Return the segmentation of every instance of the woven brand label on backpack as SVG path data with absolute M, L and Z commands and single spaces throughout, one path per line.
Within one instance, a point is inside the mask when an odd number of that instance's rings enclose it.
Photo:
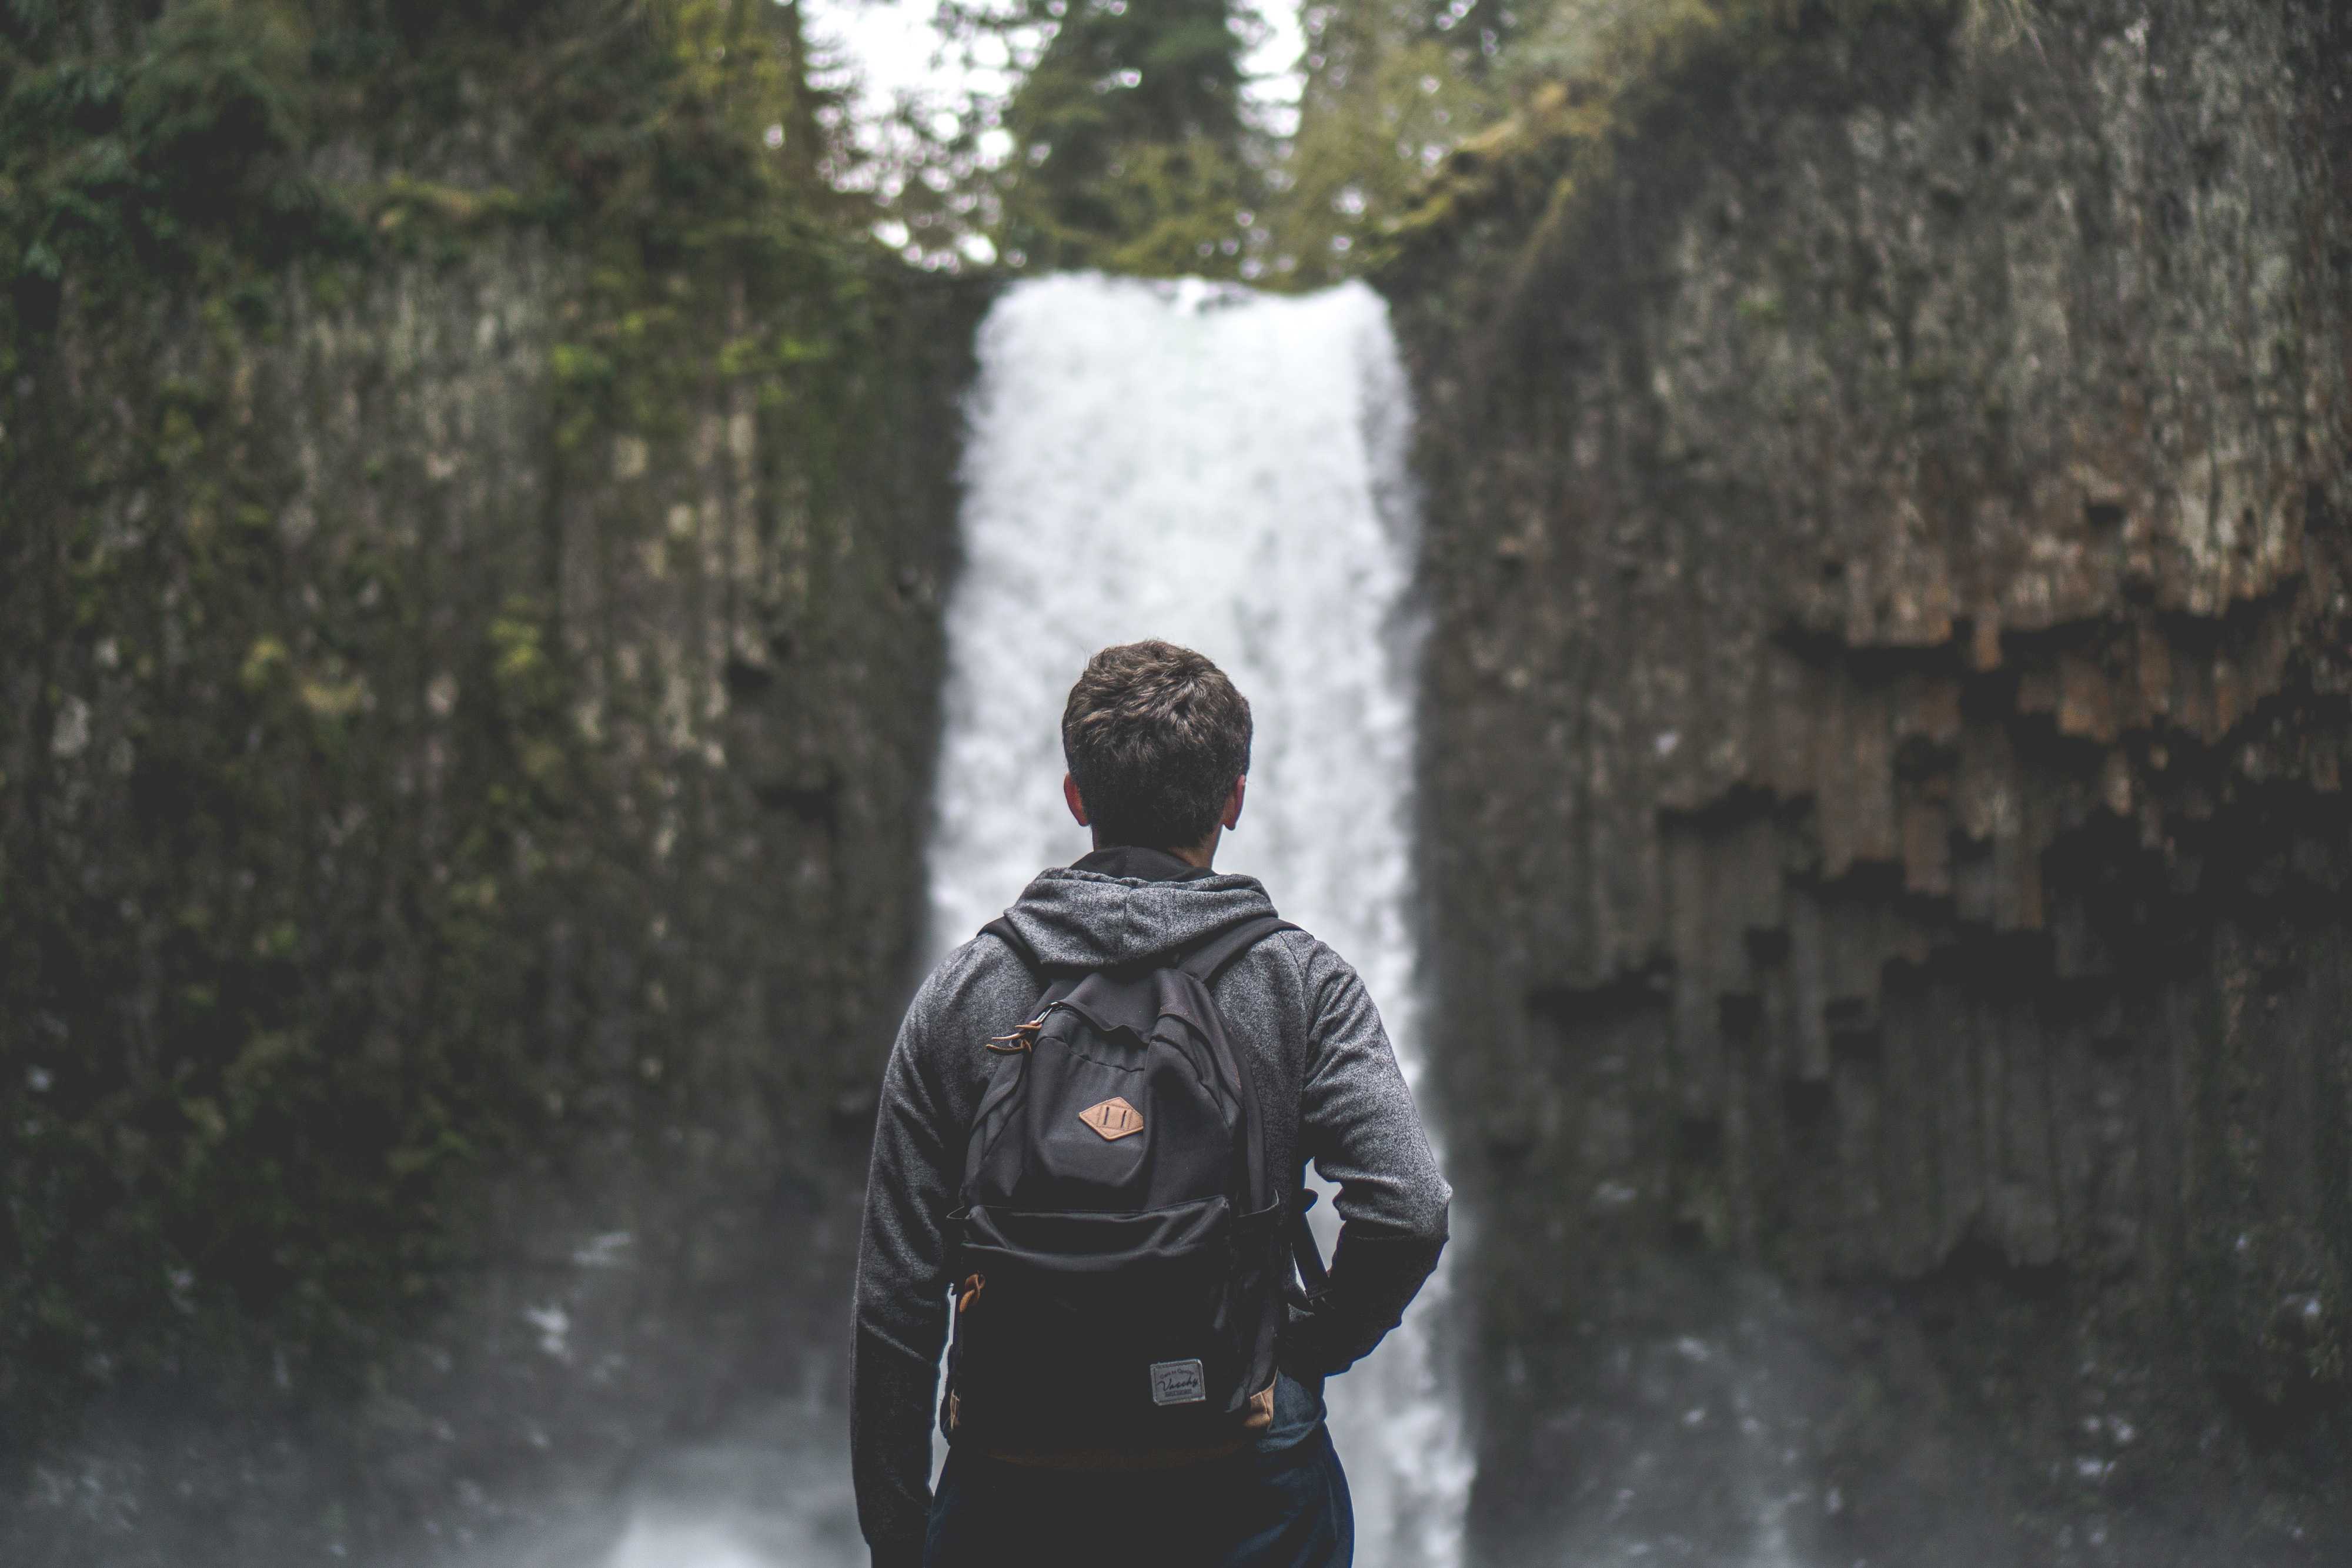
M 1199 1358 L 1152 1364 L 1150 1369 L 1153 1402 L 1160 1406 L 1202 1402 L 1207 1398 L 1203 1364 Z

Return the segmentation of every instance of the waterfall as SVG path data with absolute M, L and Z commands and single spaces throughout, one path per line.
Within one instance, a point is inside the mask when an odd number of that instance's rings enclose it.
M 984 321 L 965 465 L 962 570 L 948 608 L 947 716 L 929 866 L 932 952 L 962 940 L 1013 900 L 1038 868 L 1075 860 L 1088 845 L 1062 806 L 1058 718 L 1069 685 L 1099 646 L 1154 635 L 1200 649 L 1227 671 L 1253 704 L 1256 727 L 1248 807 L 1219 864 L 1263 879 L 1281 912 L 1328 941 L 1360 969 L 1385 1019 L 1409 1080 L 1419 1073 L 1422 1019 L 1410 894 L 1416 623 L 1409 601 L 1416 538 L 1403 465 L 1411 408 L 1382 303 L 1360 284 L 1306 298 L 1274 298 L 1190 281 L 1173 286 L 1066 275 L 1015 286 Z M 1432 1334 L 1446 1290 L 1443 1269 L 1399 1332 L 1367 1363 L 1330 1384 L 1331 1426 L 1351 1480 L 1365 1568 L 1456 1563 L 1469 1474 L 1444 1348 Z

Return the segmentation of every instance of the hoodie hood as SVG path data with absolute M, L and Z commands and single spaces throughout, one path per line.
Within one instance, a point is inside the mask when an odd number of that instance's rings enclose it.
M 1258 880 L 1243 874 L 1216 874 L 1170 881 L 1116 877 L 1072 867 L 1049 869 L 1037 875 L 1007 914 L 1008 920 L 1046 965 L 1106 967 L 1159 958 L 1193 946 L 1231 926 L 1276 911 Z

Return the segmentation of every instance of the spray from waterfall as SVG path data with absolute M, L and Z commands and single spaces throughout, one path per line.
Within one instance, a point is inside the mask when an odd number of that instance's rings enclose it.
M 1088 845 L 1061 806 L 1058 717 L 1070 682 L 1100 645 L 1155 635 L 1198 648 L 1223 666 L 1251 700 L 1258 721 L 1248 810 L 1219 864 L 1263 879 L 1281 912 L 1327 940 L 1359 968 L 1383 1012 L 1409 1080 L 1417 1074 L 1422 1016 L 1412 927 L 1411 813 L 1417 627 L 1409 602 L 1416 537 L 1404 467 L 1409 398 L 1381 302 L 1361 285 L 1295 299 L 1212 287 L 1065 276 L 1020 284 L 999 300 L 983 326 L 966 459 L 962 570 L 947 612 L 950 666 L 930 877 L 932 951 L 944 951 L 1007 905 L 1039 867 L 1075 860 Z M 1461 1518 L 1469 1476 L 1445 1348 L 1430 1329 L 1445 1312 L 1443 1270 L 1397 1334 L 1367 1364 L 1331 1384 L 1332 1427 L 1351 1479 L 1365 1568 L 1447 1568 L 1461 1558 Z

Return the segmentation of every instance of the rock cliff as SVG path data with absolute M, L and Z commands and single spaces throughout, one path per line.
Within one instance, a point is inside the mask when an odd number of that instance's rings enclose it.
M 1882 1562 L 2315 1561 L 2352 1538 L 2341 1480 L 2352 1332 L 2352 934 L 2347 769 L 2352 763 L 2352 13 L 2331 4 L 1720 6 L 1668 26 L 1632 83 L 1554 86 L 1457 155 L 1384 275 L 1420 393 L 1432 609 L 1424 831 L 1455 1142 L 1475 1195 L 1483 1400 L 1481 1539 L 1605 1542 L 1636 1491 L 1591 1406 L 1652 1397 L 1626 1347 L 1780 1322 L 1806 1368 L 1787 1429 L 1812 1458 L 1788 1525 L 1829 1555 Z
M 903 268 L 793 165 L 806 125 L 782 10 L 682 5 L 448 9 L 97 8 L 5 24 L 8 123 L 0 224 L 32 263 L 13 281 L 0 409 L 0 1185 L 2 1559 L 134 1563 L 383 1553 L 494 1532 L 520 1500 L 604 1485 L 652 1435 L 701 1431 L 760 1398 L 828 1392 L 836 1343 L 779 1325 L 839 1322 L 870 1082 L 911 964 L 940 661 L 936 601 L 951 549 L 959 398 L 983 291 Z

